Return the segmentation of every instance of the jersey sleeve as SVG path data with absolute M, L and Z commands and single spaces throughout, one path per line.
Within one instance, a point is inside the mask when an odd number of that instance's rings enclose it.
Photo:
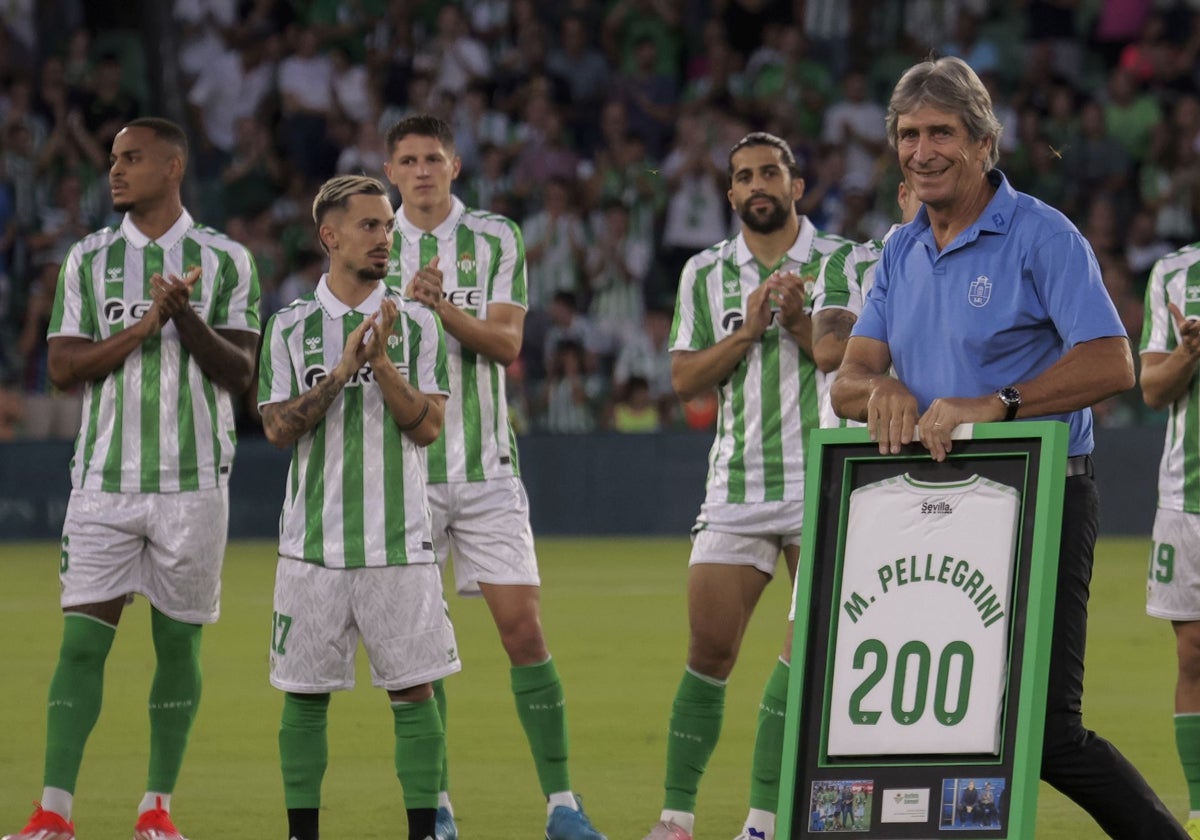
M 231 242 L 232 247 L 222 257 L 219 263 L 220 278 L 217 287 L 212 324 L 213 328 L 247 331 L 257 334 L 261 331 L 260 300 L 261 292 L 256 264 L 250 252 L 243 246 Z
M 450 395 L 450 387 L 446 343 L 441 321 L 433 312 L 424 306 L 411 304 L 405 307 L 405 317 L 410 319 L 408 332 L 410 345 L 410 381 L 421 393 Z
M 853 269 L 853 245 L 844 245 L 821 258 L 816 281 L 813 289 L 811 302 L 813 315 L 826 308 L 848 308 L 851 295 L 850 273 Z
M 84 282 L 85 265 L 81 246 L 78 242 L 70 250 L 60 269 L 53 307 L 47 333 L 48 337 L 80 337 L 97 340 L 101 337 L 95 319 L 94 306 L 88 304 L 88 287 Z
M 889 283 L 889 274 L 895 271 L 900 242 L 891 243 L 884 248 L 881 257 L 874 265 L 873 282 L 862 303 L 861 311 L 852 331 L 852 336 L 862 336 L 888 343 L 888 329 L 886 306 Z M 892 237 L 894 241 L 899 237 Z
M 715 343 L 706 286 L 698 271 L 695 258 L 687 262 L 681 274 L 675 312 L 668 344 L 670 350 L 698 350 L 703 349 Z
M 300 390 L 291 360 L 288 346 L 277 316 L 272 316 L 268 322 L 260 353 L 258 399 L 258 408 L 268 404 L 282 402 L 300 395 Z
M 520 229 L 512 220 L 505 219 L 503 227 L 499 235 L 499 254 L 494 274 L 489 285 L 489 302 L 509 304 L 527 308 L 528 304 L 528 282 L 524 240 Z
M 1141 353 L 1151 352 L 1168 353 L 1174 350 L 1178 341 L 1173 319 L 1168 308 L 1170 299 L 1166 281 L 1166 272 L 1163 260 L 1159 260 L 1154 264 L 1148 281 L 1145 295 L 1143 328 L 1139 349 Z

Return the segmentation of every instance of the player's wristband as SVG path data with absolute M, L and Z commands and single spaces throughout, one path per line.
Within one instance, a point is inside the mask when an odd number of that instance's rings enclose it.
M 410 423 L 399 427 L 400 432 L 405 432 L 413 430 L 419 426 L 428 414 L 429 408 L 429 402 L 426 398 L 423 408 L 415 419 Z

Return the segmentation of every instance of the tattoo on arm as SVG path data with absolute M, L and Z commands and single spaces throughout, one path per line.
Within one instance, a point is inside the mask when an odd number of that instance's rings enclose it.
M 818 317 L 814 325 L 814 343 L 827 335 L 831 336 L 840 342 L 847 342 L 858 317 L 847 310 L 829 310 Z
M 343 389 L 344 385 L 331 376 L 326 376 L 317 385 L 300 395 L 288 401 L 263 407 L 263 420 L 269 431 L 273 441 L 293 443 L 303 435 L 315 427 L 325 416 L 329 408 Z

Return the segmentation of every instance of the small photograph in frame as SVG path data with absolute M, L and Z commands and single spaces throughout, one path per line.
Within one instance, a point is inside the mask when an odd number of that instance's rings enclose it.
M 942 831 L 975 831 L 1002 828 L 1002 807 L 1006 786 L 1004 778 L 961 777 L 943 779 L 942 798 L 939 827 Z
M 871 826 L 871 817 L 874 794 L 874 784 L 873 780 L 848 779 L 816 781 L 812 783 L 809 806 L 809 830 L 813 833 L 859 832 L 869 830 Z

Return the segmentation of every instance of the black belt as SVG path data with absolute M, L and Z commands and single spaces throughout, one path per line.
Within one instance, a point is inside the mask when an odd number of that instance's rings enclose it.
M 1069 457 L 1067 461 L 1066 477 L 1074 477 L 1081 476 L 1094 477 L 1094 472 L 1093 463 L 1089 454 Z

